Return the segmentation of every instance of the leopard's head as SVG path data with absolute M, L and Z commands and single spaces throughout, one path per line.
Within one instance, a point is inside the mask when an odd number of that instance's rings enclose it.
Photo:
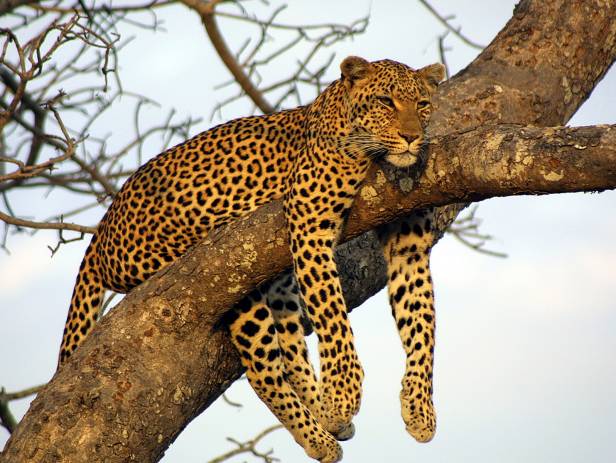
M 349 122 L 351 129 L 349 140 L 370 155 L 384 155 L 385 160 L 396 166 L 403 167 L 411 166 L 419 160 L 420 151 L 426 140 L 425 132 L 431 113 L 431 97 L 446 72 L 442 64 L 434 64 L 415 70 L 403 64 L 390 60 L 370 62 L 358 57 L 349 56 L 341 64 L 341 80 L 345 88 Z

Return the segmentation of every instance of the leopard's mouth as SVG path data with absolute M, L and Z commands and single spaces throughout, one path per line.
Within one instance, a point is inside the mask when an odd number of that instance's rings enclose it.
M 400 141 L 398 145 L 389 150 L 385 157 L 386 161 L 398 167 L 408 167 L 414 165 L 420 160 L 421 152 L 424 142 L 423 136 L 409 143 L 405 141 Z
M 389 152 L 384 159 L 391 164 L 397 167 L 409 167 L 415 164 L 419 161 L 419 152 L 415 153 L 414 152 L 406 151 L 407 152 L 397 153 Z

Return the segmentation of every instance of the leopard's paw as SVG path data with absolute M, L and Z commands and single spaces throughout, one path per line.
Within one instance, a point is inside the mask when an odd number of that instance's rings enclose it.
M 434 436 L 436 428 L 436 418 L 433 405 L 431 400 L 422 396 L 419 397 L 407 394 L 403 389 L 400 395 L 402 414 L 403 419 L 406 425 L 407 432 L 420 443 L 425 443 L 430 441 Z
M 342 459 L 343 453 L 342 449 L 336 440 L 330 435 L 320 435 L 318 439 L 314 438 L 309 439 L 304 448 L 305 451 L 308 456 L 322 463 L 334 463 L 338 462 Z

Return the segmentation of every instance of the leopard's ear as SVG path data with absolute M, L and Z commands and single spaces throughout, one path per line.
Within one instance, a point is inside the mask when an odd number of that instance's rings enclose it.
M 438 84 L 445 78 L 445 66 L 439 63 L 435 63 L 422 68 L 417 71 L 425 80 L 428 85 L 433 92 L 437 88 Z
M 349 56 L 343 60 L 340 66 L 342 75 L 341 76 L 342 80 L 350 86 L 350 87 L 362 81 L 372 74 L 373 70 L 373 67 L 371 63 L 364 59 L 356 56 Z

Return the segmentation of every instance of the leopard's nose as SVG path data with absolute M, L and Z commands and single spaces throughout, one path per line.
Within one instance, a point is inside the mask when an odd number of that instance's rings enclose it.
M 419 135 L 415 134 L 407 134 L 400 132 L 398 132 L 400 137 L 402 138 L 410 144 L 419 138 Z

